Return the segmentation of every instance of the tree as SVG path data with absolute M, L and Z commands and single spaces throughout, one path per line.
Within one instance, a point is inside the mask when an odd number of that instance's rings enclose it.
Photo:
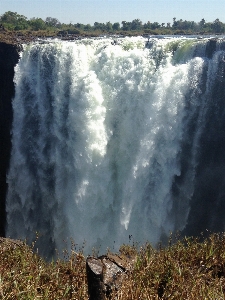
M 29 24 L 28 23 L 25 19 L 21 18 L 17 20 L 17 23 L 15 27 L 13 28 L 16 30 L 25 30 L 29 28 Z
M 49 26 L 59 28 L 61 24 L 57 18 L 47 17 L 45 21 L 46 25 Z
M 144 29 L 151 29 L 151 24 L 149 20 L 148 22 L 143 25 Z
M 0 22 L 4 24 L 7 28 L 11 29 L 20 30 L 26 29 L 29 27 L 27 19 L 25 16 L 17 14 L 17 12 L 13 12 L 9 11 L 7 12 L 5 12 L 0 18 Z
M 112 23 L 111 22 L 107 22 L 105 26 L 105 29 L 108 31 L 112 31 L 113 30 L 112 25 Z
M 94 30 L 98 30 L 103 31 L 107 28 L 105 28 L 105 24 L 103 23 L 95 22 L 94 25 Z
M 119 31 L 120 29 L 120 24 L 121 23 L 117 22 L 113 24 L 112 27 L 114 31 Z
M 0 19 L 2 23 L 12 23 L 10 24 L 16 25 L 18 20 L 22 20 L 21 19 L 26 21 L 28 19 L 25 16 L 17 14 L 17 12 L 13 12 L 9 11 L 5 13 L 1 16 L 1 18 Z
M 85 25 L 84 25 L 80 23 L 76 23 L 75 25 L 74 23 L 74 27 L 79 29 L 80 30 L 84 30 Z
M 217 18 L 212 24 L 211 26 L 214 32 L 217 33 L 222 33 L 224 30 L 224 24 Z
M 34 31 L 42 30 L 46 29 L 46 25 L 44 21 L 40 18 L 31 18 L 29 22 L 30 25 Z
M 131 22 L 122 21 L 122 28 L 121 29 L 125 31 L 127 31 L 131 30 Z
M 160 24 L 157 22 L 153 22 L 155 23 L 151 23 L 151 29 L 154 29 L 152 30 L 159 28 L 160 28 Z
M 177 27 L 177 24 L 176 17 L 173 18 L 173 23 L 172 27 L 175 28 Z
M 199 22 L 200 28 L 204 28 L 204 27 L 206 23 L 204 18 Z
M 84 30 L 87 31 L 91 31 L 92 30 L 92 26 L 89 24 L 88 24 L 84 26 Z
M 141 19 L 136 19 L 132 21 L 131 24 L 131 30 L 137 30 L 137 31 L 142 29 L 142 21 L 139 20 Z

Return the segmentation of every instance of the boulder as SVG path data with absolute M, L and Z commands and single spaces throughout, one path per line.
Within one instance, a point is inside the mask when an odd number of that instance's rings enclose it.
M 104 300 L 110 298 L 110 294 L 114 291 L 118 291 L 121 285 L 123 280 L 127 275 L 128 273 L 132 271 L 135 261 L 135 257 L 129 257 L 124 255 L 110 254 L 109 254 L 98 257 L 99 258 L 93 257 L 88 257 L 86 261 L 86 265 L 88 285 L 89 300 Z

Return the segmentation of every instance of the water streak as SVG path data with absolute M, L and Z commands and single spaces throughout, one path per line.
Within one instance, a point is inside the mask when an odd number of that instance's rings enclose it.
M 17 66 L 15 75 L 16 93 L 13 103 L 14 113 L 11 162 L 8 177 L 9 187 L 7 201 L 7 236 L 26 239 L 30 242 L 35 238 L 36 231 L 40 236 L 39 246 L 41 254 L 51 256 L 56 248 L 60 251 L 66 247 L 65 240 L 72 238 L 80 246 L 86 239 L 88 253 L 92 247 L 102 247 L 103 251 L 108 247 L 116 249 L 132 235 L 135 241 L 143 242 L 147 240 L 155 244 L 171 231 L 182 230 L 187 226 L 194 197 L 200 156 L 201 139 L 208 119 L 209 104 L 215 84 L 223 84 L 224 73 L 222 41 L 211 57 L 207 57 L 207 41 L 194 39 L 171 39 L 153 40 L 148 43 L 142 38 L 125 38 L 113 46 L 110 39 L 69 42 L 58 41 L 32 44 L 26 47 Z

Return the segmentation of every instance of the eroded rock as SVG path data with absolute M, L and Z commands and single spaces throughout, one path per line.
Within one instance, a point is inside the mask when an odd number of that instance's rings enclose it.
M 88 257 L 86 263 L 89 296 L 89 300 L 104 300 L 110 298 L 110 294 L 115 290 L 118 291 L 125 277 L 128 273 L 132 271 L 135 261 L 135 257 L 128 257 L 124 255 L 108 254 L 109 255 L 104 255 L 97 258 L 93 257 Z

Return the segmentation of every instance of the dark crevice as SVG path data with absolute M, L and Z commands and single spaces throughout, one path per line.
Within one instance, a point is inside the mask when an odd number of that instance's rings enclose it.
M 7 172 L 9 165 L 10 156 L 11 150 L 11 129 L 13 113 L 12 110 L 12 98 L 14 97 L 15 89 L 13 80 L 14 76 L 14 66 L 18 63 L 19 57 L 19 48 L 15 45 L 8 44 L 0 42 L 0 236 L 5 236 L 5 228 L 6 218 L 5 205 L 5 201 L 7 190 L 7 185 L 6 180 Z

